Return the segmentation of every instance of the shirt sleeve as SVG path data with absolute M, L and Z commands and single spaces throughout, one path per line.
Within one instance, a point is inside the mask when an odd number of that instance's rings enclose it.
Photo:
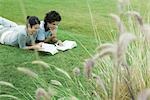
M 47 38 L 53 34 L 49 31 L 47 31 L 46 33 L 45 31 L 45 36 L 46 34 L 45 38 Z
M 36 40 L 43 41 L 45 40 L 45 35 L 43 30 L 41 29 L 40 29 L 37 34 L 37 36 Z
M 26 36 L 22 34 L 19 34 L 18 37 L 18 41 L 19 47 L 23 49 L 24 48 L 26 48 Z

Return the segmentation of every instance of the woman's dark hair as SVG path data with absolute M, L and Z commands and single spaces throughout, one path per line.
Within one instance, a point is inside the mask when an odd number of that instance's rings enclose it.
M 59 13 L 55 11 L 51 11 L 47 13 L 46 14 L 46 15 L 44 19 L 44 27 L 45 31 L 51 30 L 47 27 L 47 23 L 51 23 L 57 21 L 61 21 L 61 17 Z
M 38 17 L 34 16 L 27 16 L 27 24 L 31 24 L 30 25 L 32 29 L 32 27 L 33 25 L 40 24 L 40 19 L 39 21 Z M 28 26 L 29 25 L 27 25 L 27 26 Z

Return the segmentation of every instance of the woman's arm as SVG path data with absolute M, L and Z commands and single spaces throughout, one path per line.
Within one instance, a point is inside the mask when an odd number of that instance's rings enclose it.
M 47 37 L 44 41 L 44 42 L 48 43 L 52 43 L 50 42 L 55 43 L 58 41 L 58 40 L 56 36 L 57 35 L 52 34 L 51 36 Z
M 40 43 L 33 45 L 24 47 L 23 49 L 29 49 L 27 50 L 33 49 L 37 50 L 41 49 L 42 45 L 42 43 Z
M 27 46 L 26 43 L 27 45 L 26 41 L 27 43 L 26 39 L 27 37 L 23 34 L 19 34 L 18 39 L 18 44 L 20 48 L 25 49 L 40 49 L 42 45 L 42 43 L 34 44 L 32 45 L 31 43 L 31 46 Z

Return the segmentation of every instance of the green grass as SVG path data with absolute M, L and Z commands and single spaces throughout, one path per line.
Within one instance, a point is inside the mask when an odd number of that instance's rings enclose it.
M 34 98 L 37 87 L 44 87 L 47 91 L 47 85 L 51 85 L 49 80 L 59 80 L 63 85 L 63 87 L 52 86 L 56 90 L 58 94 L 52 98 L 56 100 L 61 97 L 65 97 L 74 96 L 81 100 L 95 100 L 96 96 L 92 95 L 93 91 L 94 90 L 99 92 L 103 91 L 96 88 L 95 83 L 91 80 L 86 80 L 82 74 L 78 77 L 74 77 L 72 71 L 75 67 L 79 67 L 82 72 L 83 68 L 83 63 L 86 58 L 88 58 L 95 53 L 95 48 L 100 44 L 106 42 L 111 42 L 115 40 L 117 31 L 116 26 L 112 20 L 108 15 L 113 12 L 113 13 L 117 13 L 116 0 L 42 0 L 0 0 L 0 16 L 5 17 L 16 22 L 20 24 L 25 24 L 25 19 L 27 15 L 37 15 L 42 21 L 45 13 L 51 10 L 57 10 L 62 16 L 62 20 L 58 32 L 58 37 L 62 40 L 68 39 L 69 40 L 74 40 L 78 43 L 78 47 L 68 51 L 63 52 L 59 52 L 59 53 L 53 56 L 49 54 L 41 53 L 40 52 L 37 58 L 35 51 L 23 50 L 15 47 L 0 45 L 0 81 L 6 81 L 11 83 L 21 91 L 27 98 L 25 98 L 15 90 L 5 86 L 0 86 L 0 94 L 10 94 L 18 97 L 22 100 L 30 100 L 31 98 L 27 93 L 31 94 Z M 111 83 L 112 66 L 111 68 L 112 64 L 110 60 L 99 61 L 98 68 L 94 69 L 95 73 L 101 76 L 101 77 L 106 83 L 108 85 L 107 89 L 111 91 L 111 86 L 110 81 Z M 140 2 L 137 0 L 132 0 L 132 8 L 129 9 L 134 9 L 140 12 L 144 16 L 145 22 L 150 21 L 148 17 L 150 13 L 148 11 L 149 3 L 146 4 L 147 0 L 145 2 Z M 31 69 L 40 75 L 40 79 L 45 80 L 46 84 L 43 86 L 44 82 L 40 80 L 36 80 L 29 77 L 17 71 L 17 67 L 25 67 Z M 34 65 L 30 62 L 39 59 L 49 64 L 50 68 L 48 69 L 41 68 L 39 65 Z M 72 78 L 72 80 L 67 79 L 67 77 L 56 70 L 55 67 L 61 68 L 67 72 Z M 92 15 L 92 21 L 89 11 L 88 4 L 89 4 L 91 9 Z M 93 19 L 94 25 L 94 29 L 96 26 L 96 33 L 94 32 L 92 24 Z M 105 96 L 101 93 L 99 93 L 103 100 Z M 145 4 L 145 7 L 140 5 L 142 4 L 140 3 Z M 110 67 L 104 67 L 108 65 Z M 4 100 L 8 100 L 7 98 Z M 123 19 L 126 20 L 126 18 Z

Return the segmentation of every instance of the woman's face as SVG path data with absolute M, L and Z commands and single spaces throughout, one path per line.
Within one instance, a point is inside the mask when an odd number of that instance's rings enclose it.
M 39 30 L 40 26 L 39 24 L 35 24 L 37 25 L 33 25 L 31 29 L 31 27 L 32 26 L 28 25 L 28 31 L 30 35 L 37 34 L 35 33 Z
M 59 21 L 54 21 L 56 22 L 48 23 L 48 26 L 51 31 L 52 30 L 56 29 L 58 27 L 59 23 Z

